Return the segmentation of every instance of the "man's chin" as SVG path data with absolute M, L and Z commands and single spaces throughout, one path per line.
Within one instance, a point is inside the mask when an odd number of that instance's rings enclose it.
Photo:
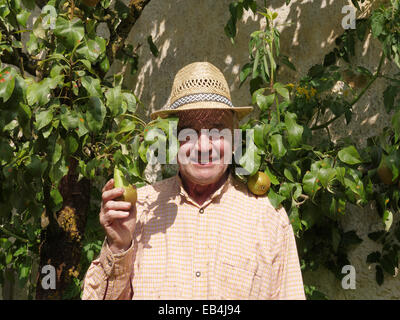
M 189 173 L 189 179 L 193 181 L 195 183 L 203 185 L 206 185 L 217 182 L 223 174 L 224 173 L 226 168 L 221 168 L 219 165 L 215 164 L 192 164 L 192 166 L 191 170 L 187 173 Z

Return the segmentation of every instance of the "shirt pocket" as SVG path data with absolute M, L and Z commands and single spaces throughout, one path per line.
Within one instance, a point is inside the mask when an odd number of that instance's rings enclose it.
M 221 299 L 235 300 L 240 299 L 257 299 L 259 294 L 261 281 L 261 277 L 258 273 L 258 266 L 257 262 L 241 255 L 230 253 L 221 253 L 217 259 L 216 264 L 216 283 L 218 295 Z

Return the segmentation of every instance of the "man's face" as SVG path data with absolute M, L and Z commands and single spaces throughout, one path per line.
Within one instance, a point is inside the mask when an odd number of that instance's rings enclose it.
M 178 163 L 180 172 L 183 177 L 196 184 L 205 185 L 211 184 L 217 182 L 225 172 L 232 158 L 232 149 L 233 113 L 229 110 L 212 110 L 191 110 L 179 112 L 178 135 L 180 142 L 180 147 L 178 153 Z

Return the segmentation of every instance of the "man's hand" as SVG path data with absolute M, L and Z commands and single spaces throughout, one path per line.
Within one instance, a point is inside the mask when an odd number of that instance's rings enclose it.
M 108 244 L 112 253 L 119 253 L 125 251 L 130 247 L 134 230 L 136 225 L 136 205 L 133 205 L 129 202 L 119 201 L 113 200 L 124 194 L 124 189 L 120 188 L 114 188 L 114 179 L 110 179 L 105 185 L 102 191 L 102 203 L 100 213 L 100 223 L 103 227 L 106 233 Z

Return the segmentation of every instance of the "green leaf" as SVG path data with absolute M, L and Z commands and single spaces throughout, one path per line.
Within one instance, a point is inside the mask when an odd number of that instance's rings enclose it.
M 110 67 L 110 65 L 109 60 L 107 56 L 106 56 L 100 61 L 100 65 L 99 65 L 101 70 L 105 73 L 107 73 Z
M 289 218 L 291 225 L 292 225 L 294 234 L 298 234 L 302 229 L 301 222 L 299 215 L 299 211 L 298 207 L 292 205 L 292 206 L 289 213 Z
M 256 50 L 255 60 L 254 60 L 253 64 L 252 77 L 253 79 L 257 77 L 258 75 L 257 69 L 259 62 L 260 54 L 259 50 Z
M 291 70 L 296 71 L 296 69 L 293 63 L 290 62 L 288 57 L 283 55 L 281 55 L 280 58 L 282 63 L 289 67 Z
M 50 92 L 51 89 L 55 89 L 59 83 L 62 83 L 62 76 L 54 78 L 46 78 L 39 82 L 34 82 L 27 87 L 27 100 L 29 105 L 33 105 L 37 103 L 42 106 L 48 103 L 50 100 L 51 95 Z
M 121 107 L 122 103 L 121 87 L 120 86 L 116 86 L 116 87 L 108 89 L 105 94 L 106 100 L 106 104 L 109 109 L 114 117 L 122 113 L 123 111 Z
M 10 145 L 10 144 L 6 139 L 2 138 L 0 138 L 0 165 L 2 165 L 2 161 L 6 162 L 6 163 L 10 161 L 13 157 L 13 149 Z
M 61 194 L 57 188 L 50 190 L 50 195 L 51 197 L 53 210 L 56 211 L 60 210 L 62 207 L 63 202 L 63 198 Z
M 303 180 L 302 182 L 303 184 L 303 188 L 306 193 L 311 196 L 314 197 L 316 193 L 320 187 L 318 181 L 317 182 L 318 176 L 317 172 L 311 171 L 312 172 L 308 172 L 303 176 Z
M 393 222 L 393 213 L 391 211 L 387 210 L 385 210 L 383 216 L 382 220 L 385 227 L 385 231 L 389 231 L 390 228 Z
M 73 109 L 69 109 L 67 106 L 63 105 L 61 107 L 61 113 L 59 117 L 62 125 L 67 131 L 70 130 L 77 128 L 79 125 L 79 118 L 77 113 Z
M 269 142 L 272 148 L 272 153 L 273 153 L 275 157 L 279 158 L 283 157 L 286 153 L 287 151 L 283 144 L 282 137 L 280 134 L 276 134 L 272 135 Z
M 295 147 L 299 145 L 300 144 L 302 140 L 302 136 L 304 128 L 296 122 L 297 116 L 295 113 L 285 112 L 285 124 L 287 129 L 288 135 L 288 141 L 291 147 Z
M 31 13 L 32 12 L 25 11 L 27 10 L 22 10 L 21 12 L 16 15 L 18 23 L 24 27 L 26 27 L 27 21 Z
M 89 100 L 87 107 L 87 111 L 85 115 L 88 127 L 90 131 L 96 132 L 100 131 L 103 125 L 103 122 L 106 115 L 106 108 L 101 100 L 97 97 L 91 97 Z
M 57 143 L 55 145 L 54 151 L 52 155 L 52 162 L 53 164 L 57 163 L 61 156 L 62 151 L 62 147 L 61 144 Z
M 273 185 L 277 185 L 280 184 L 275 175 L 270 171 L 268 167 L 266 167 L 264 171 L 264 173 L 266 173 L 270 179 L 270 180 Z
M 119 125 L 119 129 L 118 134 L 124 133 L 125 132 L 129 132 L 134 130 L 136 126 L 135 122 L 129 119 L 123 119 Z
M 252 139 L 247 139 L 250 140 L 246 142 L 246 146 L 247 146 L 245 154 L 240 158 L 239 163 L 248 173 L 250 176 L 256 173 L 260 167 L 261 159 L 260 155 L 258 153 L 258 149 L 256 145 L 254 143 Z
M 338 152 L 338 156 L 341 161 L 347 164 L 354 165 L 354 164 L 358 164 L 362 162 L 360 158 L 360 156 L 357 150 L 354 146 L 349 146 L 344 148 Z
M 17 250 L 14 252 L 13 256 L 16 257 L 20 256 L 21 255 L 26 254 L 27 250 L 25 246 L 24 246 L 22 247 L 21 247 Z
M 337 171 L 333 168 L 321 168 L 318 172 L 318 178 L 324 188 L 327 188 L 330 182 L 335 178 Z
M 36 20 L 34 23 L 33 28 L 33 33 L 35 37 L 41 39 L 46 40 L 46 30 L 48 27 L 46 24 L 46 22 L 50 22 L 51 19 L 47 19 L 47 21 L 43 21 L 43 17 L 41 14 Z
M 292 195 L 292 191 L 295 185 L 293 183 L 289 183 L 286 182 L 282 183 L 279 189 L 279 194 L 283 196 L 287 199 L 289 199 Z
M 257 124 L 253 127 L 254 133 L 254 141 L 257 147 L 262 148 L 264 148 L 265 144 L 264 139 L 264 131 L 265 125 L 263 124 Z
M 100 54 L 100 47 L 96 41 L 92 39 L 88 39 L 80 45 L 76 51 L 78 54 L 91 63 L 93 63 L 96 61 Z
M 238 87 L 242 87 L 241 86 L 248 77 L 252 71 L 252 64 L 250 63 L 248 63 L 243 66 L 241 71 L 240 72 L 239 76 L 240 82 L 240 86 Z
M 28 171 L 32 176 L 37 177 L 42 177 L 43 174 L 46 168 L 47 168 L 48 162 L 40 158 L 36 155 L 32 155 L 34 156 L 31 156 L 30 162 L 26 167 Z
M 284 201 L 286 198 L 283 196 L 274 192 L 272 188 L 271 187 L 268 193 L 268 198 L 273 206 L 274 208 L 278 208 L 282 201 Z
M 53 184 L 58 184 L 61 179 L 68 173 L 68 168 L 64 157 L 61 157 L 60 161 L 59 161 L 55 164 L 54 164 L 50 167 L 49 176 L 50 179 Z
M 362 66 L 357 66 L 356 71 L 367 76 L 367 77 L 371 77 L 369 78 L 373 77 L 373 74 L 366 68 Z
M 5 67 L 7 68 L 2 69 L 0 73 L 0 97 L 3 98 L 3 102 L 6 102 L 11 96 L 14 90 L 15 84 L 15 79 L 16 73 L 15 69 L 14 69 L 10 67 Z
M 81 78 L 82 87 L 83 86 L 86 90 L 87 92 L 90 97 L 101 97 L 102 95 L 101 87 L 100 84 L 100 80 L 89 76 L 85 76 Z
M 51 109 L 47 109 L 49 110 L 43 110 L 36 113 L 35 117 L 36 121 L 35 126 L 37 130 L 40 130 L 46 126 L 52 121 L 53 117 L 53 110 Z
M 294 178 L 291 172 L 288 168 L 285 168 L 284 170 L 284 174 L 287 179 L 292 182 L 294 182 Z
M 79 142 L 77 140 L 72 134 L 68 135 L 65 141 L 65 143 L 68 154 L 73 154 L 77 150 L 79 146 Z
M 127 104 L 127 110 L 132 113 L 135 113 L 136 111 L 137 100 L 134 94 L 125 92 L 123 92 L 122 95 L 123 99 Z
M 28 42 L 26 44 L 26 48 L 29 54 L 33 54 L 37 51 L 39 47 L 38 44 L 38 40 L 34 34 L 35 33 L 30 33 L 30 37 Z
M 278 93 L 280 95 L 287 101 L 289 101 L 290 100 L 289 93 L 288 89 L 282 84 L 278 82 L 276 82 L 273 87 Z
M 376 9 L 373 13 L 371 19 L 370 17 L 371 24 L 371 28 L 373 36 L 376 38 L 380 36 L 384 29 L 385 22 L 385 18 L 382 12 L 377 10 Z
M 272 95 L 265 96 L 261 94 L 257 94 L 256 99 L 257 104 L 260 108 L 262 112 L 264 112 L 268 110 L 269 108 L 273 103 L 275 98 L 275 94 L 270 94 Z
M 400 87 L 394 86 L 389 85 L 385 90 L 383 94 L 384 100 L 384 105 L 387 113 L 389 113 L 393 110 L 394 106 L 395 99 L 399 91 Z
M 83 39 L 85 31 L 83 22 L 78 18 L 75 17 L 73 20 L 68 20 L 63 18 L 59 16 L 56 21 L 56 25 L 54 33 L 62 42 L 65 46 L 71 49 L 73 48 Z

